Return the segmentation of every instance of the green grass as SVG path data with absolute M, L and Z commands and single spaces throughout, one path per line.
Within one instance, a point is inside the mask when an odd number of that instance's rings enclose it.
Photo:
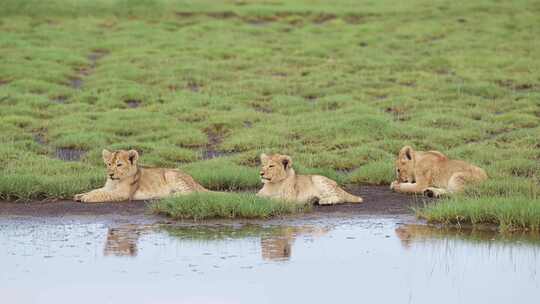
M 440 201 L 417 210 L 417 216 L 425 219 L 429 222 L 454 225 L 467 224 L 471 224 L 475 227 L 481 225 L 489 224 L 498 226 L 501 231 L 525 230 L 540 231 L 540 197 L 533 198 L 522 196 L 513 196 L 511 197 L 484 197 L 480 198 L 460 197 L 453 198 Z
M 539 4 L 534 1 L 434 1 L 346 0 L 330 1 L 286 0 L 278 5 L 267 1 L 106 0 L 3 0 L 0 9 L 0 197 L 19 200 L 65 198 L 103 184 L 105 170 L 99 153 L 103 149 L 133 148 L 142 152 L 141 161 L 144 165 L 183 168 L 207 187 L 220 191 L 261 187 L 257 175 L 260 152 L 289 153 L 299 173 L 322 173 L 342 183 L 389 184 L 393 178 L 392 163 L 401 146 L 408 144 L 419 150 L 436 149 L 484 167 L 492 180 L 457 201 L 501 201 L 515 196 L 532 203 L 531 190 L 539 192 L 540 168 L 540 50 Z M 78 149 L 86 152 L 80 160 L 68 162 L 56 158 L 56 149 Z M 208 160 L 204 156 L 207 149 L 224 152 L 226 156 Z
M 154 203 L 151 208 L 155 213 L 164 214 L 175 219 L 192 219 L 197 220 L 217 218 L 267 218 L 302 212 L 309 210 L 309 206 L 302 204 L 298 204 L 257 197 L 255 194 L 237 193 L 211 193 L 197 193 L 167 198 Z

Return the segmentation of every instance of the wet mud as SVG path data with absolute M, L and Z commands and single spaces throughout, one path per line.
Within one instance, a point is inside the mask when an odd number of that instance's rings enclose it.
M 140 220 L 147 218 L 157 220 L 166 218 L 150 214 L 148 206 L 152 202 L 140 201 L 105 203 L 82 203 L 69 200 L 59 200 L 57 201 L 36 201 L 24 203 L 20 202 L 0 202 L 0 215 L 11 215 L 43 217 L 77 215 L 85 216 L 92 215 L 121 215 Z M 312 212 L 300 215 L 288 216 L 294 218 L 306 218 L 349 215 L 412 215 L 412 208 L 434 201 L 425 197 L 395 193 L 385 186 L 364 186 L 345 187 L 352 194 L 363 196 L 364 202 L 359 204 L 344 204 L 328 206 L 314 206 Z

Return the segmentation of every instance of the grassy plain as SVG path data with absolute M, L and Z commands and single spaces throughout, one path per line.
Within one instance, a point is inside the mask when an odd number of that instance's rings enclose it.
M 142 152 L 141 161 L 146 165 L 184 168 L 208 188 L 233 190 L 258 187 L 258 156 L 262 151 L 292 154 L 297 171 L 324 174 L 343 183 L 388 184 L 393 179 L 392 160 L 400 147 L 408 143 L 419 150 L 436 149 L 486 168 L 492 180 L 462 201 L 512 202 L 518 208 L 524 204 L 539 209 L 540 135 L 540 4 L 535 1 L 376 1 L 290 1 L 86 0 L 70 1 L 3 0 L 0 7 L 0 196 L 5 199 L 65 198 L 103 183 L 104 175 L 100 149 L 134 148 Z M 428 214 L 437 209 L 428 209 L 420 214 L 430 219 L 441 220 Z M 454 201 L 444 201 L 434 208 L 443 208 Z

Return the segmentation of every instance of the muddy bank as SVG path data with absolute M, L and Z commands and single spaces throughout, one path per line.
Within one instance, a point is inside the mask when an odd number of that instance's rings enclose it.
M 146 217 L 155 219 L 160 217 L 151 214 L 148 208 L 150 202 L 140 201 L 109 203 L 81 203 L 68 200 L 61 200 L 57 201 L 37 201 L 25 203 L 4 201 L 0 202 L 0 216 L 30 216 L 43 217 L 52 216 L 57 217 L 78 215 L 83 216 L 100 216 L 113 215 L 117 217 L 144 218 Z M 433 200 L 421 196 L 407 195 L 392 192 L 387 186 L 355 186 L 346 188 L 349 192 L 363 197 L 365 203 L 357 204 L 346 204 L 330 206 L 314 206 L 313 211 L 309 215 L 342 214 L 387 215 L 412 214 L 412 207 L 422 205 Z

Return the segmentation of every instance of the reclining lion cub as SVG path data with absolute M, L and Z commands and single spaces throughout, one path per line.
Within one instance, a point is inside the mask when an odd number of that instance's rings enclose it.
M 309 202 L 313 203 L 316 202 L 321 205 L 337 204 L 349 202 L 352 203 L 359 203 L 363 201 L 361 197 L 352 195 L 346 192 L 338 186 L 336 182 L 326 177 L 318 175 L 297 175 L 292 167 L 292 160 L 290 156 L 277 154 L 269 156 L 265 154 L 261 154 L 262 171 L 260 173 L 263 187 L 257 194 L 258 196 L 274 198 L 280 199 L 288 201 L 304 203 Z
M 139 156 L 138 152 L 134 150 L 120 150 L 112 152 L 103 149 L 102 153 L 103 159 L 107 167 L 107 180 L 104 187 L 85 193 L 75 195 L 74 199 L 77 201 L 93 203 L 94 202 L 107 202 L 131 200 L 143 200 L 161 198 L 177 193 L 180 194 L 186 194 L 197 191 L 202 192 L 209 191 L 199 184 L 190 176 L 176 169 L 153 168 L 140 167 L 137 163 Z
M 429 151 L 425 152 L 413 150 L 411 146 L 405 146 L 400 151 L 395 163 L 396 169 L 397 181 L 392 182 L 391 187 L 394 191 L 409 193 L 423 193 L 428 196 L 433 197 L 438 197 L 445 194 L 461 192 L 468 183 L 477 183 L 487 179 L 487 175 L 483 169 L 460 160 L 451 160 L 445 155 L 437 151 Z

